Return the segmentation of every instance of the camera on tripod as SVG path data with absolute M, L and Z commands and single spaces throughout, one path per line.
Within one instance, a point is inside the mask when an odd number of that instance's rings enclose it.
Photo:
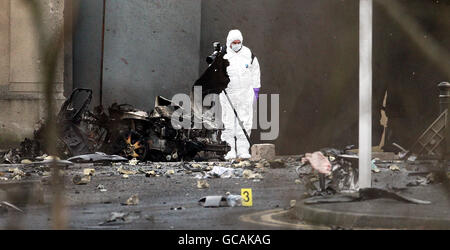
M 209 64 L 212 64 L 220 53 L 222 52 L 222 47 L 220 43 L 221 42 L 214 42 L 213 45 L 214 51 L 211 55 L 206 58 L 206 62 Z

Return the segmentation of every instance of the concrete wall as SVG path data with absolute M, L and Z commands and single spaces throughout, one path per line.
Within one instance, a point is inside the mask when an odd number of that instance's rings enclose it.
M 32 137 L 34 125 L 38 120 L 44 117 L 42 86 L 43 59 L 37 44 L 41 38 L 36 31 L 33 20 L 28 7 L 23 3 L 27 1 L 5 0 L 0 0 L 0 106 L 0 143 L 1 147 L 16 144 L 26 137 Z M 39 1 L 42 11 L 44 30 L 47 34 L 52 34 L 63 27 L 63 20 L 64 2 L 56 0 Z M 63 90 L 64 56 L 62 52 L 58 59 L 58 65 L 56 71 L 55 85 L 56 93 L 55 97 L 59 102 L 63 100 Z
M 100 88 L 101 63 L 102 39 L 103 0 L 73 0 L 74 4 L 73 8 L 75 13 L 73 17 L 74 26 L 73 39 L 73 84 L 74 88 L 89 88 L 93 90 L 93 94 L 92 107 L 96 106 L 100 104 Z
M 262 71 L 262 93 L 279 93 L 281 104 L 281 129 L 279 139 L 275 141 L 280 154 L 289 154 L 315 150 L 327 146 L 341 147 L 347 144 L 357 144 L 358 92 L 358 1 L 308 0 L 182 0 L 134 0 L 130 1 L 108 0 L 106 8 L 106 16 L 103 97 L 106 106 L 114 102 L 129 103 L 150 111 L 156 94 L 168 97 L 180 92 L 188 93 L 193 82 L 206 67 L 204 58 L 211 53 L 211 43 L 217 41 L 224 42 L 229 29 L 238 28 L 243 31 L 246 45 L 250 47 L 260 60 Z M 441 70 L 385 10 L 375 3 L 374 16 L 374 93 L 376 100 L 383 94 L 385 89 L 389 89 L 388 105 L 393 124 L 397 119 L 397 130 L 407 131 L 403 137 L 413 138 L 435 118 L 438 109 L 436 83 L 449 80 L 449 76 Z M 42 117 L 40 83 L 40 58 L 35 43 L 37 39 L 29 16 L 19 0 L 0 0 L 0 106 L 0 144 L 17 142 L 32 134 L 34 121 Z M 103 0 L 74 0 L 73 4 L 79 7 L 78 15 L 74 15 L 73 68 L 73 87 L 89 87 L 94 89 L 94 106 L 100 101 L 101 43 Z M 450 41 L 449 26 L 450 3 L 444 1 L 397 0 L 423 30 L 423 39 L 433 38 L 441 47 L 447 48 Z M 48 31 L 63 23 L 62 12 L 67 1 L 42 0 Z M 58 69 L 57 90 L 62 101 L 62 80 L 66 82 L 66 94 L 70 91 L 71 48 L 66 47 L 66 72 L 61 64 Z M 254 143 L 259 141 L 258 133 L 252 133 Z M 378 107 L 380 101 L 375 101 L 374 107 Z
M 243 32 L 245 45 L 249 47 L 259 59 L 262 73 L 262 86 L 261 93 L 272 94 L 280 94 L 280 136 L 276 141 L 277 153 L 292 154 L 316 149 L 320 147 L 351 143 L 355 140 L 357 133 L 352 123 L 357 119 L 358 105 L 358 1 L 299 0 L 250 0 L 246 1 L 232 0 L 221 1 L 217 0 L 204 0 L 202 4 L 202 22 L 201 71 L 205 68 L 204 58 L 211 52 L 211 45 L 213 41 L 225 42 L 229 29 L 238 28 Z M 254 143 L 259 141 L 259 134 L 255 132 L 251 136 Z
M 218 41 L 224 43 L 229 29 L 238 28 L 243 32 L 245 45 L 251 48 L 260 61 L 262 72 L 262 93 L 273 94 L 280 94 L 280 136 L 275 142 L 279 154 L 295 154 L 317 150 L 323 147 L 341 147 L 352 144 L 357 145 L 358 131 L 358 43 L 359 1 L 305 0 L 219 0 L 202 0 L 201 72 L 207 67 L 203 60 L 211 51 L 211 42 Z M 397 22 L 374 0 L 374 86 L 373 121 L 374 145 L 378 145 L 382 131 L 379 121 L 379 112 L 386 88 L 389 92 L 387 103 L 390 120 L 390 131 L 395 130 L 396 135 L 388 137 L 407 148 L 436 117 L 438 110 L 437 90 L 436 85 L 441 81 L 449 81 L 450 76 L 445 74 L 427 55 Z M 448 51 L 450 22 L 449 17 L 450 3 L 445 1 L 398 0 L 405 11 L 423 30 L 423 34 L 417 34 L 423 39 L 434 39 L 437 44 Z M 259 137 L 258 133 L 252 133 L 252 140 L 258 143 Z M 440 61 L 448 67 L 448 59 Z M 392 0 L 385 0 L 388 4 Z
M 108 106 L 114 102 L 131 104 L 146 110 L 153 110 L 155 97 L 161 95 L 169 98 L 178 93 L 188 93 L 194 82 L 198 77 L 198 69 L 199 65 L 198 56 L 200 52 L 200 32 L 201 0 L 152 0 L 148 1 L 140 0 L 123 1 L 119 0 L 107 0 L 106 11 L 105 47 L 104 57 L 103 105 Z
M 387 138 L 389 144 L 395 142 L 406 148 L 410 148 L 424 130 L 438 117 L 439 105 L 437 84 L 443 81 L 450 81 L 450 75 L 445 73 L 444 67 L 450 73 L 450 46 L 450 1 L 399 0 L 395 1 L 383 0 L 384 6 L 378 3 L 374 4 L 374 31 L 373 80 L 375 85 L 374 96 L 380 100 L 384 89 L 388 90 L 387 107 L 387 113 L 389 120 Z M 411 19 L 413 23 L 408 22 L 408 32 L 388 11 L 404 12 L 407 16 L 403 20 Z M 437 63 L 429 56 L 428 52 L 432 51 L 434 47 L 440 47 L 446 55 L 442 54 L 440 59 Z M 424 48 L 419 45 L 424 42 L 428 44 Z M 400 4 L 400 10 L 396 7 L 393 3 Z M 417 31 L 412 29 L 413 26 L 418 27 Z

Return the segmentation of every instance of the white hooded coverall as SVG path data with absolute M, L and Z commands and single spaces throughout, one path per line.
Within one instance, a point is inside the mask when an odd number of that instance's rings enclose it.
M 227 71 L 230 81 L 227 88 L 225 89 L 244 126 L 250 137 L 253 119 L 253 105 L 255 98 L 254 88 L 260 88 L 260 69 L 258 60 L 255 56 L 252 62 L 252 51 L 243 45 L 240 51 L 236 52 L 230 48 L 231 43 L 236 40 L 243 42 L 243 36 L 239 30 L 231 30 L 228 35 L 227 40 L 227 52 L 224 57 L 231 64 L 227 67 Z M 224 141 L 231 147 L 231 151 L 224 157 L 227 159 L 238 158 L 250 158 L 249 149 L 250 145 L 243 131 L 223 91 L 219 96 L 222 110 L 222 120 L 224 127 L 221 138 Z M 235 144 L 235 136 L 236 138 L 236 147 Z

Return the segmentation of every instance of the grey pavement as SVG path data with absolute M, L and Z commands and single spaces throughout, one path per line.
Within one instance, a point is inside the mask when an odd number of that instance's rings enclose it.
M 400 166 L 400 171 L 392 171 L 386 166 L 380 165 L 381 172 L 372 174 L 377 187 L 386 186 L 410 197 L 431 201 L 432 205 L 417 205 L 386 199 L 347 203 L 310 205 L 303 205 L 301 201 L 306 191 L 304 185 L 294 183 L 297 178 L 294 163 L 285 168 L 276 169 L 266 168 L 262 174 L 264 178 L 259 180 L 240 178 L 223 179 L 219 178 L 207 179 L 210 187 L 206 189 L 198 189 L 194 173 L 186 173 L 179 163 L 161 164 L 153 163 L 151 169 L 156 165 L 161 165 L 161 173 L 170 169 L 176 170 L 172 176 L 147 177 L 142 173 L 131 175 L 125 180 L 117 171 L 118 166 L 85 164 L 76 164 L 65 170 L 65 184 L 64 197 L 68 221 L 68 229 L 103 229 L 107 230 L 122 229 L 195 230 L 237 230 L 242 229 L 259 230 L 298 229 L 366 229 L 450 229 L 450 206 L 448 194 L 444 189 L 443 184 L 433 183 L 422 186 L 410 187 L 406 185 L 430 168 L 423 165 Z M 0 229 L 12 228 L 19 229 L 52 229 L 51 207 L 52 197 L 51 185 L 43 181 L 43 200 L 42 204 L 18 205 L 25 213 L 19 213 L 12 210 L 0 209 Z M 240 195 L 241 188 L 253 188 L 253 207 L 202 208 L 196 201 L 207 195 L 223 195 L 227 192 Z M 26 183 L 32 181 L 42 184 L 42 170 L 28 169 L 22 165 L 15 165 L 28 174 L 16 183 Z M 73 175 L 82 174 L 83 168 L 95 168 L 95 173 L 88 185 L 75 185 L 72 181 Z M 138 195 L 140 202 L 134 206 L 125 206 L 121 204 L 134 194 Z M 123 213 L 123 220 L 108 222 L 113 213 Z M 0 181 L 0 200 L 7 198 L 2 188 L 10 181 Z M 0 172 L 6 172 L 14 165 L 0 165 Z M 147 165 L 129 167 L 137 169 L 149 169 Z M 100 183 L 107 191 L 102 193 L 97 187 Z M 290 207 L 291 200 L 296 200 L 296 206 Z M 416 173 L 409 177 L 407 173 Z

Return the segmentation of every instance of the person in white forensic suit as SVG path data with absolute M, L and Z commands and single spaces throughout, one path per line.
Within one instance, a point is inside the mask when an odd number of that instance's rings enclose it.
M 225 89 L 238 115 L 250 137 L 253 119 L 253 105 L 258 98 L 259 90 L 261 86 L 260 81 L 260 68 L 258 60 L 253 54 L 250 49 L 243 45 L 243 38 L 242 33 L 238 30 L 231 30 L 228 35 L 226 44 L 227 50 L 223 58 L 228 60 L 230 65 L 227 68 L 227 73 L 230 79 L 229 86 Z M 238 158 L 247 159 L 251 157 L 249 151 L 250 145 L 244 133 L 224 92 L 219 95 L 222 112 L 222 120 L 224 127 L 221 138 L 225 142 L 232 148 L 225 156 L 226 160 Z

